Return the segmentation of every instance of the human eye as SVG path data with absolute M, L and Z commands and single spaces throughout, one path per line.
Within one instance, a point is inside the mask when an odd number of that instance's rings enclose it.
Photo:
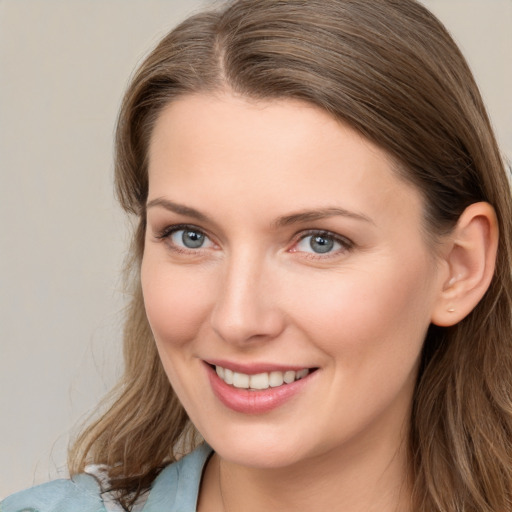
M 156 235 L 156 238 L 160 240 L 165 240 L 170 248 L 177 252 L 196 252 L 202 249 L 206 249 L 216 246 L 207 235 L 200 229 L 191 225 L 176 225 L 167 227 L 161 232 Z
M 291 252 L 299 252 L 316 257 L 321 257 L 341 254 L 348 251 L 353 247 L 353 243 L 348 239 L 340 235 L 325 231 L 312 230 L 305 233 L 301 233 L 298 240 L 291 249 Z

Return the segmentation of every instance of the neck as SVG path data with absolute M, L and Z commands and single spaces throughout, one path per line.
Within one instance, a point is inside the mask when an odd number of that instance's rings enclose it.
M 372 443 L 365 439 L 363 443 L 356 443 L 349 448 L 328 452 L 285 468 L 252 468 L 234 464 L 214 455 L 205 474 L 202 491 L 208 491 L 209 498 L 201 500 L 200 512 L 220 511 L 225 512 L 259 512 L 263 510 L 270 512 L 310 512 L 314 510 L 324 510 L 350 512 L 406 512 L 410 510 L 410 486 L 408 480 L 406 443 L 399 440 L 383 439 L 379 436 L 378 442 Z

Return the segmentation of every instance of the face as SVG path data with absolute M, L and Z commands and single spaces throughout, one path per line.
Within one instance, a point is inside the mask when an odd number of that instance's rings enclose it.
M 147 229 L 142 267 L 142 285 L 147 314 L 165 371 L 193 423 L 216 452 L 226 460 L 255 467 L 282 467 L 317 457 L 397 445 L 407 422 L 420 352 L 439 290 L 439 280 L 434 258 L 422 231 L 422 200 L 419 192 L 398 178 L 386 153 L 312 105 L 290 100 L 256 102 L 228 95 L 185 96 L 164 109 L 154 129 L 150 147 Z

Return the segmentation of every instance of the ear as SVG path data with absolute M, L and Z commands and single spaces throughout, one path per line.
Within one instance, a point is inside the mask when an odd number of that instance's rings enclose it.
M 446 249 L 443 253 L 443 259 L 447 272 L 442 277 L 442 288 L 434 306 L 431 320 L 433 324 L 440 326 L 450 326 L 459 322 L 473 310 L 488 289 L 494 272 L 498 241 L 498 226 L 495 211 L 489 203 L 479 202 L 471 205 L 463 212 L 448 239 Z

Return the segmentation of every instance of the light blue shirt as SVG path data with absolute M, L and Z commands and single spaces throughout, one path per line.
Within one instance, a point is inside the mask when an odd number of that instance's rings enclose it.
M 101 491 L 98 481 L 92 476 L 84 473 L 74 476 L 71 480 L 60 479 L 19 492 L 10 496 L 0 503 L 0 512 L 107 512 L 101 496 Z M 208 445 L 203 444 L 190 454 L 163 469 L 153 483 L 141 512 L 195 512 L 203 468 L 212 451 Z

